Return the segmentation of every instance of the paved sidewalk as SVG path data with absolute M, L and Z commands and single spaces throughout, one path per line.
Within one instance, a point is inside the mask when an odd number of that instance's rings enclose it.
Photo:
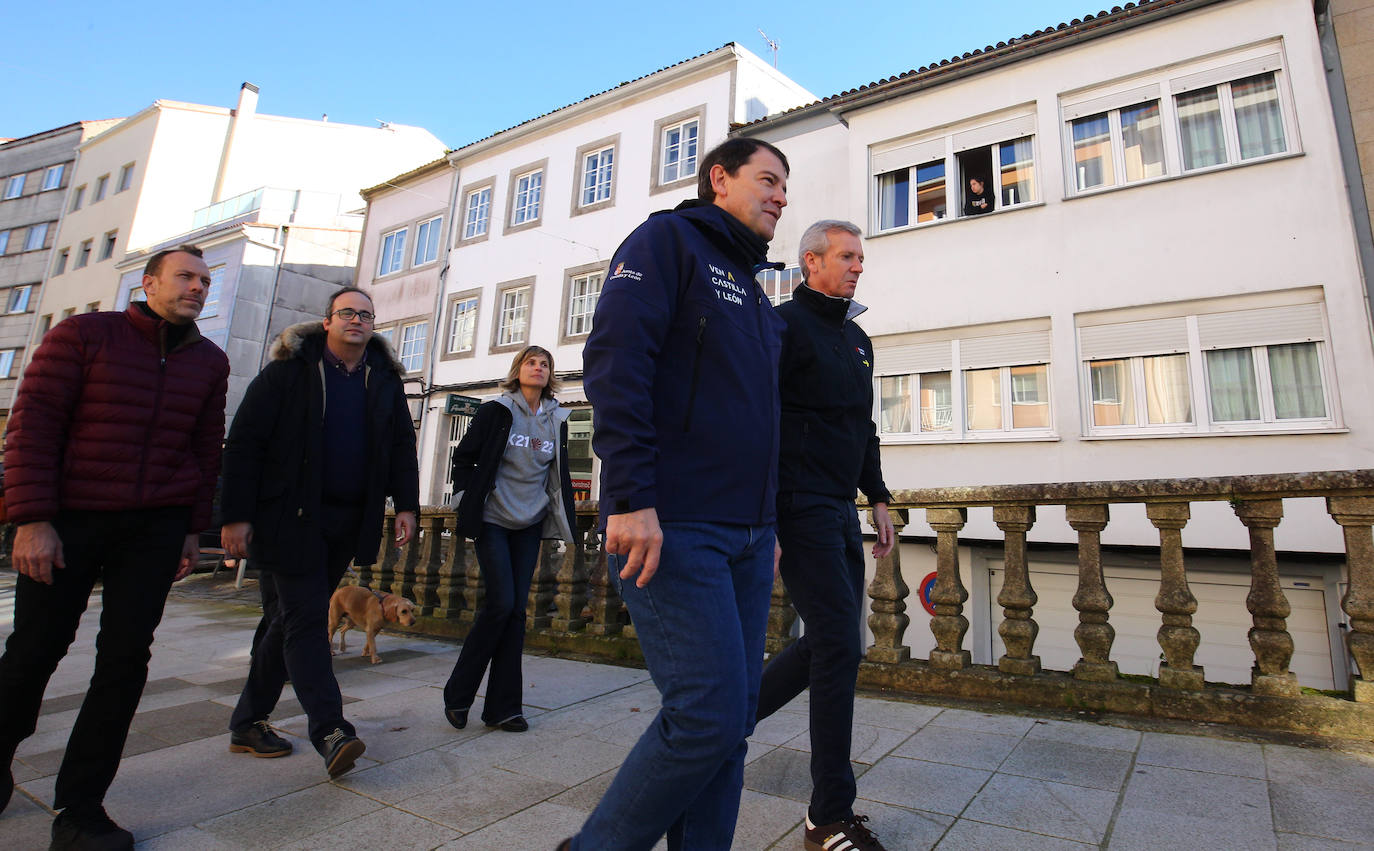
M 221 579 L 196 578 L 175 591 L 154 646 L 150 680 L 106 808 L 147 849 L 549 849 L 577 829 L 658 707 L 657 693 L 643 670 L 540 656 L 525 659 L 527 734 L 490 731 L 481 726 L 456 732 L 441 719 L 441 687 L 458 653 L 450 643 L 385 634 L 377 640 L 383 663 L 374 666 L 359 657 L 361 636 L 335 662 L 350 717 L 368 747 L 356 770 L 332 784 L 305 737 L 305 720 L 288 691 L 274 721 L 297 747 L 290 758 L 266 760 L 228 753 L 225 724 L 245 675 L 255 615 Z M 864 697 L 856 705 L 854 750 L 861 800 L 857 806 L 889 849 L 1374 849 L 1374 748 L 1305 746 L 1174 732 Z M 18 790 L 0 820 L 0 848 L 45 848 L 55 773 L 92 666 L 100 599 L 95 596 L 73 649 L 51 681 L 37 733 L 22 744 L 14 768 Z M 800 825 L 809 791 L 807 715 L 803 698 L 760 725 L 752 740 L 735 846 L 740 849 L 801 849 Z M 0 570 L 0 637 L 11 629 L 14 573 Z

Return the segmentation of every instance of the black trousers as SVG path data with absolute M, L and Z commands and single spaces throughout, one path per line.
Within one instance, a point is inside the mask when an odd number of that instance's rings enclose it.
M 53 521 L 63 547 L 65 568 L 54 570 L 54 584 L 46 585 L 21 574 L 17 581 L 14 627 L 0 661 L 0 756 L 8 764 L 20 742 L 34 732 L 47 683 L 73 640 L 96 581 L 102 582 L 102 607 L 94 674 L 69 738 L 55 787 L 55 808 L 101 802 L 116 773 L 130 725 L 146 683 L 151 646 L 180 557 L 190 521 L 189 506 L 104 512 L 66 510 Z
M 266 720 L 275 707 L 288 678 L 308 718 L 308 736 L 317 749 L 321 749 L 325 735 L 339 727 L 354 736 L 355 730 L 342 716 L 342 697 L 333 671 L 328 632 L 328 602 L 356 551 L 362 508 L 325 505 L 321 512 L 320 523 L 307 532 L 310 538 L 305 549 L 307 563 L 282 569 L 272 565 L 260 565 L 260 584 L 264 614 L 255 633 L 248 679 L 230 719 L 230 730 L 240 730 L 259 720 Z

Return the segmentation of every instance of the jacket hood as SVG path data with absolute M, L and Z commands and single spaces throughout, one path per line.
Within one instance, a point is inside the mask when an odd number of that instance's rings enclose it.
M 323 351 L 326 334 L 322 321 L 317 320 L 292 325 L 285 329 L 273 343 L 270 352 L 271 360 L 288 360 L 294 357 L 305 357 L 308 351 Z M 383 338 L 375 334 L 368 341 L 368 354 L 383 358 L 382 362 L 387 364 L 399 375 L 404 376 L 406 370 L 394 353 L 389 343 Z
M 562 422 L 568 418 L 570 411 L 561 407 L 555 398 L 542 398 L 538 413 L 553 411 L 555 422 Z M 494 400 L 513 411 L 515 403 L 520 397 L 520 390 L 507 390 Z
M 766 262 L 769 243 L 750 230 L 746 225 L 724 209 L 713 203 L 690 198 L 680 204 L 670 212 L 686 219 L 699 229 L 707 233 L 708 237 L 728 247 L 753 266 Z

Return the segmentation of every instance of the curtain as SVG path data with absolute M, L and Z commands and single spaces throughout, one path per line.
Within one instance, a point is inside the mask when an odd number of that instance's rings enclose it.
M 1233 82 L 1231 87 L 1242 160 L 1279 153 L 1286 150 L 1285 137 L 1277 90 L 1272 72 Z
M 911 433 L 910 375 L 882 377 L 880 387 L 881 402 L 880 425 L 882 433 Z
M 1147 357 L 1143 359 L 1148 422 L 1155 424 L 1191 422 L 1191 398 L 1187 355 L 1178 354 Z
M 909 222 L 909 191 L 910 171 L 906 168 L 880 175 L 879 188 L 880 229 L 884 230 L 906 226 Z
M 1213 421 L 1252 421 L 1261 419 L 1261 414 L 1252 351 L 1248 348 L 1208 351 L 1206 360 L 1212 416 Z
M 1225 146 L 1218 95 L 1216 87 L 1178 95 L 1176 101 L 1179 119 L 1185 171 L 1220 164 L 1226 161 Z
M 1268 356 L 1276 417 L 1280 419 L 1321 418 L 1327 415 L 1324 400 L 1316 343 L 1268 346 Z

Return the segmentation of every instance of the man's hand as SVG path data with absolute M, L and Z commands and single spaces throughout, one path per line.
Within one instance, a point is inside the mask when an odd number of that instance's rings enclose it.
M 655 507 L 651 507 L 628 513 L 611 515 L 607 518 L 606 549 L 608 553 L 627 556 L 626 563 L 619 576 L 626 581 L 637 575 L 636 586 L 641 588 L 647 585 L 657 571 L 663 538 Z
M 774 575 L 775 581 L 778 579 L 780 571 L 780 562 L 782 555 L 782 550 L 780 540 L 775 537 L 774 564 Z
M 35 581 L 45 584 L 53 584 L 53 569 L 65 568 L 62 543 L 50 521 L 23 524 L 17 528 L 13 546 L 12 561 L 19 572 Z
M 186 536 L 182 548 L 178 569 L 174 577 L 174 582 L 183 579 L 191 573 L 198 561 L 200 550 L 198 533 L 191 533 Z
M 886 503 L 874 503 L 872 507 L 873 524 L 877 535 L 877 540 L 873 548 L 872 553 L 875 558 L 882 558 L 890 554 L 895 544 L 895 533 Z
M 248 557 L 252 536 L 252 527 L 250 522 L 237 522 L 224 525 L 221 530 L 221 542 L 227 556 L 235 558 L 244 558 Z
M 399 511 L 395 516 L 396 547 L 403 547 L 413 539 L 417 527 L 417 517 L 414 511 Z

